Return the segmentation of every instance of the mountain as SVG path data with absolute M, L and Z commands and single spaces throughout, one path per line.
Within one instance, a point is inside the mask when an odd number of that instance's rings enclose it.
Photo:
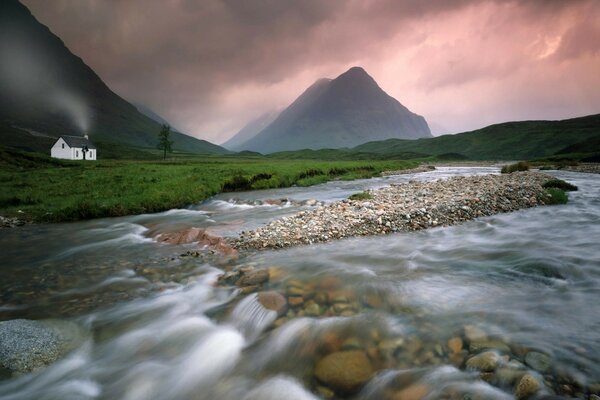
M 472 131 L 451 135 L 445 135 L 429 139 L 409 140 L 392 139 L 367 143 L 353 148 L 352 152 L 377 154 L 389 158 L 393 158 L 397 155 L 409 153 L 414 153 L 437 156 L 450 153 L 460 154 L 474 160 L 520 160 L 547 157 L 557 154 L 576 153 L 600 153 L 600 114 L 557 121 L 523 121 L 500 123 Z
M 332 80 L 323 78 L 314 83 L 270 124 L 242 146 L 245 150 L 251 150 L 265 153 L 288 150 L 352 147 L 370 141 L 394 138 L 413 139 L 431 137 L 431 132 L 424 118 L 410 111 L 395 99 L 384 92 L 364 69 L 356 66 Z
M 159 124 L 141 113 L 132 105 L 111 91 L 95 72 L 65 46 L 63 42 L 45 26 L 38 22 L 26 7 L 15 0 L 1 0 L 0 5 L 0 144 L 9 145 L 31 150 L 49 149 L 48 143 L 61 134 L 79 135 L 87 132 L 95 143 L 114 143 L 146 148 L 156 148 Z M 179 133 L 173 133 L 174 149 L 197 153 L 227 153 L 228 151 L 214 144 Z
M 244 144 L 255 136 L 267 126 L 275 120 L 279 114 L 279 111 L 272 110 L 263 114 L 248 123 L 230 139 L 220 145 L 230 150 L 237 151 L 244 150 Z
M 171 124 L 171 123 L 148 107 L 142 104 L 136 103 L 132 103 L 138 111 L 147 117 L 161 125 L 169 125 L 173 131 L 182 132 Z

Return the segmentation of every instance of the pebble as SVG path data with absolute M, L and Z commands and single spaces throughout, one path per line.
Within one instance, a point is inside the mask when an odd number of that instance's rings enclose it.
M 441 225 L 446 226 L 453 225 L 482 216 L 492 215 L 503 212 L 508 212 L 544 204 L 547 199 L 542 184 L 549 180 L 550 176 L 537 172 L 524 171 L 511 174 L 458 177 L 431 182 L 411 182 L 369 191 L 374 198 L 367 202 L 351 200 L 339 201 L 300 212 L 292 216 L 273 221 L 255 230 L 243 232 L 238 238 L 232 240 L 233 247 L 240 249 L 258 249 L 279 248 L 323 242 L 353 236 L 376 235 L 404 231 L 412 231 Z
M 354 351 L 342 351 L 329 354 L 320 360 L 315 367 L 314 375 L 320 382 L 334 390 L 336 394 L 346 395 L 354 393 L 359 389 L 371 378 L 375 371 L 367 355 L 362 351 L 352 350 Z
M 454 354 L 458 353 L 462 350 L 463 346 L 463 342 L 461 338 L 457 337 L 452 337 L 454 338 L 449 339 L 447 343 L 448 347 L 450 350 L 452 354 Z
M 269 310 L 277 311 L 278 316 L 285 314 L 287 310 L 287 301 L 285 297 L 279 293 L 275 291 L 267 291 L 258 293 L 258 302 L 264 307 Z
M 467 368 L 472 369 L 476 369 L 485 372 L 490 372 L 495 370 L 499 364 L 501 359 L 497 353 L 491 351 L 487 351 L 474 356 L 467 360 L 466 364 Z
M 525 374 L 520 380 L 515 389 L 515 397 L 520 400 L 530 397 L 539 391 L 541 386 L 539 382 L 536 378 L 529 374 Z
M 525 358 L 525 363 L 529 366 L 535 370 L 543 373 L 549 371 L 551 364 L 551 358 L 546 354 L 534 351 L 530 351 L 532 352 L 528 352 Z

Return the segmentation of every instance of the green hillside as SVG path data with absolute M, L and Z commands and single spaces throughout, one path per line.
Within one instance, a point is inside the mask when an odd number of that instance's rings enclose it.
M 0 73 L 0 144 L 25 150 L 30 149 L 49 152 L 48 144 L 61 135 L 80 135 L 87 132 L 93 142 L 117 143 L 144 148 L 155 148 L 160 124 L 142 114 L 134 106 L 115 94 L 83 60 L 72 53 L 48 28 L 37 21 L 27 8 L 15 0 L 2 0 L 0 4 L 0 55 L 2 62 Z M 229 152 L 220 146 L 179 133 L 173 132 L 174 149 L 203 154 L 223 154 Z M 29 134 L 20 137 L 24 132 Z
M 488 160 L 531 159 L 551 156 L 559 152 L 574 152 L 570 146 L 577 145 L 578 152 L 592 153 L 600 151 L 598 147 L 600 135 L 600 114 L 558 121 L 534 121 L 510 122 L 493 125 L 480 129 L 454 135 L 446 135 L 429 139 L 405 140 L 393 139 L 371 142 L 350 149 L 357 153 L 372 153 L 392 158 L 407 153 L 415 153 L 426 154 L 434 156 L 451 153 L 455 153 L 473 160 Z

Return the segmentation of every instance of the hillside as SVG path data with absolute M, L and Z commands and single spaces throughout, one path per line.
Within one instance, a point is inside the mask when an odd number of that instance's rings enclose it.
M 354 67 L 332 80 L 322 78 L 310 87 L 276 118 L 273 122 L 243 145 L 243 149 L 266 153 L 289 150 L 352 147 L 369 141 L 395 138 L 414 139 L 432 136 L 424 118 L 411 112 L 395 99 L 385 93 L 369 75 L 362 68 Z
M 600 135 L 600 114 L 557 121 L 533 121 L 509 122 L 493 125 L 477 130 L 451 135 L 445 135 L 429 139 L 409 140 L 402 140 L 394 139 L 370 142 L 353 148 L 352 151 L 371 153 L 392 157 L 397 154 L 410 153 L 418 153 L 432 155 L 452 153 L 460 154 L 474 160 L 499 160 L 530 159 L 551 156 L 558 152 L 564 152 L 575 150 L 590 153 L 600 151 L 600 148 L 593 148 L 598 142 Z
M 222 146 L 230 150 L 237 151 L 244 150 L 244 144 L 254 137 L 277 118 L 279 111 L 270 111 L 260 115 L 259 117 L 249 122 L 231 138 L 222 144 Z
M 3 0 L 0 4 L 0 54 L 2 61 L 0 72 L 0 143 L 24 149 L 44 149 L 48 152 L 47 143 L 61 134 L 81 135 L 85 130 L 94 142 L 119 143 L 132 146 L 155 148 L 160 125 L 140 112 L 132 105 L 111 91 L 96 73 L 66 47 L 63 42 L 46 27 L 37 21 L 27 8 L 15 0 Z M 220 146 L 179 133 L 173 133 L 174 148 L 197 153 L 227 153 Z M 19 134 L 28 133 L 19 140 Z

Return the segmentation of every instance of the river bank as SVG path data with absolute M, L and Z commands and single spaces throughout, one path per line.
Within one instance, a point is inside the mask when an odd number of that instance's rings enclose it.
M 532 172 L 519 172 L 514 174 L 465 177 L 458 177 L 431 182 L 414 182 L 368 191 L 369 200 L 343 200 L 311 210 L 302 211 L 292 216 L 273 221 L 255 230 L 242 232 L 239 238 L 232 241 L 233 247 L 240 249 L 282 248 L 297 245 L 317 243 L 354 236 L 376 235 L 404 231 L 413 231 L 432 227 L 453 225 L 479 217 L 518 210 L 548 203 L 548 196 L 542 185 L 551 178 L 546 174 Z

